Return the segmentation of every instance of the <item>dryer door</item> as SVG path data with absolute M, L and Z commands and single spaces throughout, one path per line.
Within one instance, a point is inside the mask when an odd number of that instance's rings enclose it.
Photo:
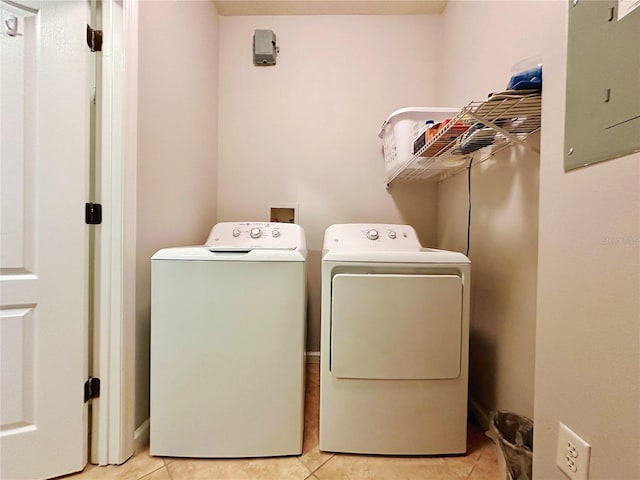
M 331 344 L 331 372 L 335 377 L 361 379 L 451 379 L 460 376 L 460 364 L 462 323 L 462 279 L 455 275 L 336 274 L 332 280 Z

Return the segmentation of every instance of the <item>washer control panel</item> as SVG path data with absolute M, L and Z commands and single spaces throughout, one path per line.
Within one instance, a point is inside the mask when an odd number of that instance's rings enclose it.
M 241 251 L 259 249 L 281 249 L 293 250 L 300 247 L 304 247 L 304 240 L 302 228 L 298 225 L 292 224 L 269 222 L 223 222 L 215 225 L 211 231 L 206 243 L 214 251 Z
M 374 250 L 397 251 L 413 251 L 420 250 L 421 246 L 415 230 L 410 225 L 382 224 L 337 224 L 329 227 L 325 232 L 324 249 L 335 250 Z

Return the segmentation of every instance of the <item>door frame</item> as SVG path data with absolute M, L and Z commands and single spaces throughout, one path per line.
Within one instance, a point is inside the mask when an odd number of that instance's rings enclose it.
M 90 462 L 99 465 L 122 464 L 135 452 L 134 432 L 135 428 L 135 327 L 136 217 L 138 44 L 138 4 L 136 0 L 103 0 L 100 2 L 103 38 L 99 76 L 99 105 L 97 122 L 99 135 L 97 151 L 97 197 L 103 208 L 102 223 L 96 235 L 95 314 L 92 375 L 101 380 L 101 396 L 93 400 Z

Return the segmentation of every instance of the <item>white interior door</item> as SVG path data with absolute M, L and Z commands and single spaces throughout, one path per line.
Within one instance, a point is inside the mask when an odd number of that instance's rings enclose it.
M 83 384 L 87 377 L 87 351 L 88 227 L 84 223 L 84 205 L 88 192 L 89 106 L 89 54 L 84 34 L 89 17 L 89 5 L 83 1 L 56 1 L 2 0 L 0 4 L 2 17 L 0 28 L 1 50 L 1 127 L 0 334 L 1 340 L 0 479 L 41 479 L 81 470 L 87 459 L 87 411 L 83 396 Z

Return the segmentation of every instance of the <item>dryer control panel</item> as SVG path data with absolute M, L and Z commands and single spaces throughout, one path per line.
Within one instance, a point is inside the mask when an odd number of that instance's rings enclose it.
M 215 225 L 211 231 L 206 244 L 213 251 L 239 251 L 260 249 L 293 250 L 305 247 L 304 233 L 300 225 L 269 222 L 223 222 Z
M 324 240 L 324 249 L 336 251 L 355 250 L 410 251 L 419 251 L 421 246 L 415 230 L 410 225 L 382 224 L 336 224 L 331 226 L 326 230 Z

